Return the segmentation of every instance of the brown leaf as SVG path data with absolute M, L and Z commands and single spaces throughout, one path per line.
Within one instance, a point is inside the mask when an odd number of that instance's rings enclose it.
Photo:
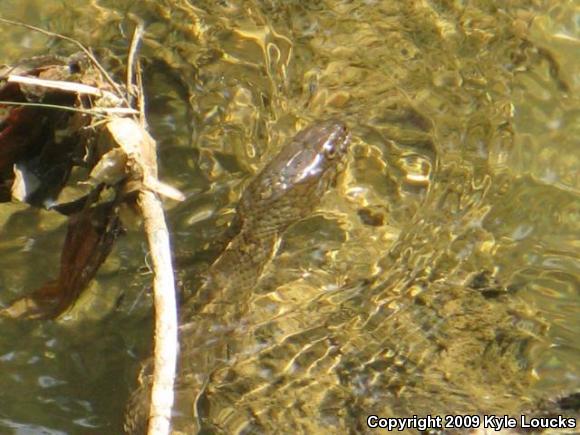
M 16 300 L 7 308 L 1 311 L 0 314 L 9 317 L 37 319 L 56 317 L 71 307 L 96 274 L 99 268 L 111 251 L 115 240 L 120 234 L 122 229 L 117 210 L 117 206 L 113 203 L 107 203 L 85 208 L 82 212 L 71 217 L 61 255 L 61 265 L 58 279 L 50 281 L 42 287 L 23 297 Z

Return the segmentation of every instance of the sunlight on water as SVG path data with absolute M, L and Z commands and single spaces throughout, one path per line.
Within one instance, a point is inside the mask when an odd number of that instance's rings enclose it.
M 277 255 L 256 287 L 232 302 L 247 308 L 242 319 L 228 325 L 229 313 L 216 302 L 216 324 L 236 328 L 226 337 L 207 331 L 203 342 L 185 343 L 175 427 L 188 432 L 198 424 L 227 431 L 334 433 L 366 430 L 366 415 L 397 416 L 474 413 L 518 415 L 535 407 L 539 400 L 572 393 L 580 388 L 580 300 L 579 289 L 580 177 L 578 148 L 580 96 L 578 7 L 571 1 L 468 2 L 414 1 L 143 1 L 29 1 L 0 3 L 0 15 L 65 33 L 91 45 L 113 71 L 123 74 L 121 64 L 136 15 L 147 23 L 142 49 L 149 121 L 158 143 L 162 178 L 189 195 L 183 205 L 168 204 L 183 294 L 195 294 L 206 248 L 226 227 L 243 187 L 299 128 L 317 119 L 337 117 L 348 123 L 353 135 L 347 171 L 324 198 L 318 212 L 287 230 Z M 137 379 L 138 366 L 147 353 L 150 328 L 147 275 L 142 273 L 145 252 L 137 230 L 121 239 L 83 303 L 59 323 L 41 325 L 1 321 L 0 364 L 3 374 L 0 387 L 0 427 L 13 430 L 46 428 L 47 433 L 119 433 L 122 424 L 124 405 Z M 0 300 L 4 303 L 44 282 L 55 270 L 64 229 L 60 218 L 3 204 L 0 210 Z M 75 48 L 35 33 L 2 25 L 1 63 L 47 53 L 70 54 Z M 196 412 L 201 421 L 194 422 L 192 407 L 197 394 Z

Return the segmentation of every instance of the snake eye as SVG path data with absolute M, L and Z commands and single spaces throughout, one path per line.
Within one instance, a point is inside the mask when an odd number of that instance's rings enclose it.
M 337 148 L 334 143 L 331 142 L 333 141 L 328 141 L 323 145 L 324 154 L 328 159 L 332 159 L 336 156 L 337 152 Z
M 330 146 L 330 147 L 325 148 L 325 156 L 329 159 L 333 159 L 336 155 L 336 149 L 334 146 Z

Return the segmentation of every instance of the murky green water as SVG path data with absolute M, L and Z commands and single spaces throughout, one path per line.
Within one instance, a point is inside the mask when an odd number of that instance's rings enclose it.
M 69 34 L 107 54 L 124 55 L 132 29 L 131 16 L 140 16 L 148 25 L 143 51 L 150 123 L 158 144 L 162 177 L 188 194 L 186 203 L 168 205 L 183 290 L 192 293 L 203 247 L 220 234 L 245 183 L 299 127 L 315 119 L 338 115 L 354 131 L 349 169 L 315 215 L 291 229 L 284 237 L 280 253 L 253 294 L 239 296 L 248 309 L 239 333 L 230 338 L 234 353 L 226 365 L 213 373 L 201 408 L 208 422 L 231 431 L 243 428 L 313 432 L 364 431 L 365 415 L 402 416 L 431 413 L 518 413 L 539 398 L 572 392 L 580 388 L 579 210 L 579 92 L 580 9 L 573 1 L 323 1 L 309 2 L 241 1 L 2 1 L 0 15 Z M 149 296 L 144 243 L 134 228 L 119 243 L 81 306 L 57 323 L 0 322 L 0 429 L 19 433 L 119 433 L 123 409 L 150 339 Z M 60 217 L 3 204 L 0 210 L 0 300 L 5 303 L 55 274 L 64 228 Z M 68 54 L 73 49 L 43 36 L 2 25 L 1 63 L 50 51 Z M 469 283 L 483 272 L 488 278 L 483 289 Z M 189 430 L 192 418 L 182 417 L 175 424 Z M 108 61 L 110 70 L 121 72 L 118 62 Z

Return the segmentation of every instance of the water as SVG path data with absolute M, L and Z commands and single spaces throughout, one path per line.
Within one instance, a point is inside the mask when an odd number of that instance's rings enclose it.
M 284 237 L 280 253 L 252 295 L 239 295 L 250 307 L 241 332 L 232 339 L 236 350 L 228 366 L 214 373 L 203 410 L 210 420 L 232 431 L 251 425 L 270 431 L 282 424 L 290 431 L 364 429 L 364 417 L 371 412 L 390 416 L 432 412 L 518 412 L 538 399 L 579 389 L 579 260 L 578 86 L 579 9 L 573 1 L 456 2 L 422 1 L 215 2 L 151 1 L 1 2 L 0 15 L 69 34 L 107 54 L 125 55 L 132 28 L 130 12 L 148 22 L 143 48 L 149 121 L 160 148 L 161 177 L 189 195 L 185 204 L 167 204 L 181 283 L 186 294 L 195 288 L 203 247 L 222 233 L 244 184 L 303 123 L 335 115 L 347 121 L 354 134 L 348 170 L 315 215 L 292 228 Z M 87 296 L 65 319 L 54 323 L 1 322 L 0 363 L 5 376 L 0 379 L 0 427 L 13 432 L 118 433 L 125 401 L 134 385 L 139 362 L 147 352 L 150 333 L 148 281 L 143 240 L 133 229 L 118 244 Z M 0 297 L 3 303 L 42 284 L 57 268 L 56 252 L 64 234 L 63 220 L 48 213 L 29 212 L 17 205 L 2 206 L 0 213 Z M 27 31 L 1 26 L 5 40 L 0 53 L 3 62 L 51 51 L 69 54 L 67 45 Z M 107 67 L 121 73 L 120 61 L 108 60 Z M 469 285 L 478 275 L 487 288 Z M 177 420 L 186 427 L 190 418 Z

